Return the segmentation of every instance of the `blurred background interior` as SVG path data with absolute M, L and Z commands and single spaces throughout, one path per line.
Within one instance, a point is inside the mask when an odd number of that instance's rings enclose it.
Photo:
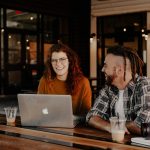
M 83 71 L 90 81 L 93 93 L 93 97 L 95 97 L 97 92 L 102 86 L 104 83 L 104 78 L 101 71 L 107 48 L 113 45 L 120 44 L 125 46 L 129 46 L 135 49 L 143 60 L 145 64 L 143 71 L 144 75 L 150 76 L 150 65 L 148 60 L 150 56 L 150 1 L 146 0 L 138 1 L 140 0 L 128 0 L 124 1 L 120 0 L 59 0 L 50 1 L 32 0 L 28 1 L 14 0 L 6 0 L 0 2 L 0 25 L 1 29 L 0 44 L 0 94 L 2 98 L 5 95 L 15 95 L 18 93 L 36 93 L 38 82 L 43 73 L 44 63 L 47 58 L 47 53 L 51 45 L 60 41 L 68 45 L 77 52 L 80 57 L 81 65 Z

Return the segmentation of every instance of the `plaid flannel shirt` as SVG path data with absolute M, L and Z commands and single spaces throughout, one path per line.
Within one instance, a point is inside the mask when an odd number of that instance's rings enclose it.
M 146 77 L 137 76 L 135 82 L 131 81 L 130 82 L 124 90 L 123 98 L 124 110 L 125 116 L 128 122 L 129 121 L 134 121 L 139 127 L 141 126 L 141 122 L 150 122 L 150 79 L 149 79 Z M 118 102 L 119 96 L 119 91 L 116 87 L 112 86 L 107 86 L 107 85 L 102 89 L 100 90 L 99 95 L 95 100 L 94 104 L 90 111 L 88 113 L 86 117 L 86 121 L 88 122 L 91 117 L 94 116 L 98 116 L 104 119 L 105 120 L 110 120 L 108 119 L 112 116 L 115 116 L 115 104 L 117 100 Z

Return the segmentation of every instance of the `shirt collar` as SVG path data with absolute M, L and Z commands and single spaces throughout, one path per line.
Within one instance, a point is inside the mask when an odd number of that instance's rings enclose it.
M 136 74 L 135 77 L 135 81 L 131 80 L 128 84 L 126 88 L 130 90 L 129 91 L 133 92 L 135 88 L 136 84 L 137 80 L 138 82 L 139 77 L 140 76 Z
M 140 76 L 136 74 L 135 77 L 136 77 L 135 82 L 132 80 L 129 82 L 125 89 L 126 90 L 127 88 L 129 92 L 133 93 L 136 85 L 137 80 L 138 82 L 139 77 Z M 117 94 L 119 91 L 120 90 L 116 87 L 112 85 L 110 86 L 110 90 L 114 92 L 114 94 Z

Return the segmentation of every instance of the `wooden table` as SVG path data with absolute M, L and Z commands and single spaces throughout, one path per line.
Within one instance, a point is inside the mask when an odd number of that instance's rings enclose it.
M 5 116 L 0 115 L 0 121 L 1 119 L 0 129 L 0 150 L 29 150 L 27 149 L 34 150 L 52 150 L 74 150 L 78 149 L 97 150 L 149 150 L 149 148 L 145 148 L 131 145 L 130 143 L 131 135 L 127 135 L 125 136 L 125 140 L 121 143 L 117 143 L 112 141 L 111 136 L 109 133 L 91 128 L 88 127 L 84 125 L 80 125 L 74 128 L 75 129 L 61 128 L 47 128 L 37 127 L 39 128 L 31 127 L 21 127 L 19 124 L 19 116 L 17 119 L 17 123 L 15 127 L 5 125 L 6 123 Z

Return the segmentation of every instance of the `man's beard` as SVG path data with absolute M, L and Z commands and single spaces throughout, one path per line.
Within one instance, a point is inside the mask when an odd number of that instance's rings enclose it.
M 105 81 L 108 86 L 112 85 L 113 80 L 115 79 L 115 75 L 107 75 L 106 81 Z

